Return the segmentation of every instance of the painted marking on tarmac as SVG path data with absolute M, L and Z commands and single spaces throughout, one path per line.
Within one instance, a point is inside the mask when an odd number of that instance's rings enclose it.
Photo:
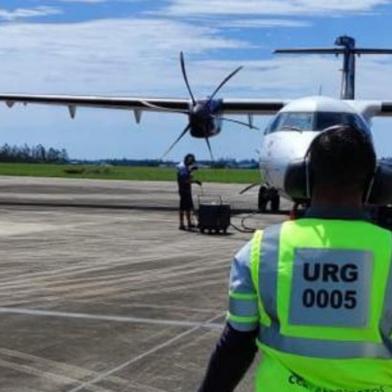
M 92 370 L 69 364 L 52 360 L 27 353 L 0 347 L 0 361 L 4 361 L 3 357 L 8 361 L 12 360 L 16 365 L 27 365 L 33 368 L 38 372 L 43 371 L 47 372 L 48 368 L 52 374 L 56 374 L 73 379 L 73 384 L 76 382 L 81 382 L 87 378 L 96 376 L 98 373 Z M 119 377 L 112 377 L 107 380 L 117 385 L 124 386 L 129 385 L 128 381 Z
M 151 319 L 125 316 L 105 315 L 92 314 L 68 312 L 49 311 L 43 310 L 18 308 L 6 307 L 0 307 L 0 314 L 14 314 L 34 316 L 53 317 L 90 320 L 107 321 L 117 322 L 134 323 L 150 324 L 171 326 L 180 327 L 207 328 L 205 329 L 219 330 L 223 328 L 223 324 L 210 322 L 211 321 L 202 322 L 198 322 L 179 320 Z
M 51 373 L 37 369 L 28 365 L 20 364 L 0 359 L 0 367 L 27 374 L 46 379 L 54 383 L 63 385 L 64 386 L 78 382 L 78 380 L 69 377 Z M 86 385 L 86 389 L 90 390 L 94 392 L 112 392 L 112 389 L 103 388 L 95 385 L 89 384 L 91 385 Z
M 103 373 L 97 377 L 89 381 L 82 384 L 77 387 L 70 390 L 67 392 L 79 392 L 85 388 L 97 383 L 103 380 L 107 377 L 122 370 L 127 367 L 164 348 L 181 339 L 186 336 L 191 334 L 196 331 L 200 328 L 200 326 L 196 326 L 170 339 L 163 343 L 158 345 L 147 351 L 116 367 Z M 217 316 L 212 317 L 211 319 L 207 320 L 205 324 L 211 324 L 223 316 L 223 312 Z

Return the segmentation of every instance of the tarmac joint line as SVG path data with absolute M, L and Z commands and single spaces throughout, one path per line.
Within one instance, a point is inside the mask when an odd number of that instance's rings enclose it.
M 172 320 L 153 318 L 143 318 L 128 316 L 105 315 L 81 313 L 40 310 L 36 309 L 5 307 L 0 307 L 0 314 L 10 314 L 25 315 L 39 317 L 52 317 L 74 319 L 90 320 L 103 321 L 116 322 L 133 323 L 150 324 L 180 327 L 204 328 L 214 330 L 220 330 L 223 326 L 223 324 L 215 323 L 211 321 L 201 322 L 181 320 Z M 215 320 L 214 316 L 213 320 Z
M 191 334 L 202 327 L 203 323 L 179 334 L 163 343 L 158 345 L 147 351 L 112 369 L 102 373 L 96 377 L 91 380 L 84 383 L 68 391 L 69 392 L 81 392 L 84 388 L 88 388 L 97 383 L 129 366 L 134 364 L 150 355 L 155 353 L 160 350 L 169 346 L 173 343 Z M 223 312 L 206 321 L 205 324 L 211 324 L 215 321 L 222 317 L 224 314 Z

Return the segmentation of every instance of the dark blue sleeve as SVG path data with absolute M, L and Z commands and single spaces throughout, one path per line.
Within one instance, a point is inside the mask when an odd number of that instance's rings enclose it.
M 256 338 L 258 330 L 244 332 L 236 330 L 227 324 L 211 356 L 206 373 L 198 392 L 232 392 L 238 384 L 252 363 L 257 351 Z

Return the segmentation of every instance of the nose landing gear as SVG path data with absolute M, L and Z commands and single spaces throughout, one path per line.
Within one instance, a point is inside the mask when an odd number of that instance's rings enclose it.
M 267 185 L 263 185 L 259 188 L 258 201 L 258 208 L 260 212 L 266 212 L 268 203 L 270 203 L 270 208 L 271 212 L 278 212 L 280 208 L 280 197 L 278 192 L 275 188 L 269 187 Z

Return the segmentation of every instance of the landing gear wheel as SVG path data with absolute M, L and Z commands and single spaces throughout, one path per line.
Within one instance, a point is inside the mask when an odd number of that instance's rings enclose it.
M 260 212 L 266 212 L 267 205 L 268 201 L 268 191 L 266 187 L 265 186 L 261 186 L 259 189 L 258 198 L 258 208 Z
M 278 193 L 279 192 L 274 191 L 274 194 L 271 199 L 271 211 L 276 213 L 277 212 L 279 211 L 280 205 L 280 197 Z

